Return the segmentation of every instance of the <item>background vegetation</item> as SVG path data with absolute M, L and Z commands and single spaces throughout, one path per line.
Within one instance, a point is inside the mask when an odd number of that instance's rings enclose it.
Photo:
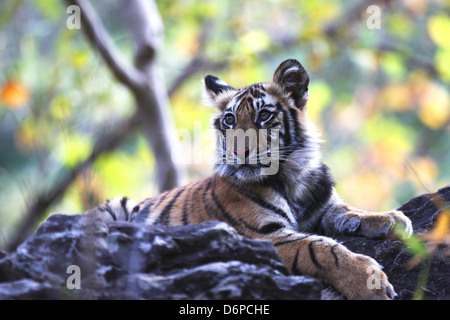
M 164 43 L 157 55 L 169 92 L 171 113 L 178 133 L 194 133 L 194 122 L 199 121 L 204 137 L 196 135 L 190 150 L 183 150 L 174 157 L 186 163 L 190 156 L 211 149 L 208 131 L 211 116 L 216 111 L 201 105 L 201 77 L 212 73 L 236 87 L 269 80 L 278 64 L 286 58 L 296 58 L 308 69 L 311 79 L 308 109 L 309 115 L 324 135 L 324 162 L 330 166 L 336 180 L 339 193 L 349 203 L 368 210 L 382 210 L 395 208 L 412 197 L 448 185 L 450 181 L 450 15 L 450 0 L 365 1 L 285 0 L 258 1 L 254 0 L 165 0 L 156 2 L 164 25 Z M 58 0 L 0 1 L 0 204 L 0 249 L 5 246 L 37 195 L 50 189 L 90 155 L 97 138 L 105 131 L 113 131 L 120 121 L 134 114 L 135 102 L 129 90 L 118 82 L 81 30 L 69 30 L 66 26 L 66 3 Z M 138 200 L 157 194 L 155 159 L 143 133 L 132 134 L 111 153 L 102 154 L 76 178 L 60 199 L 46 208 L 45 213 L 81 213 L 110 197 L 125 195 Z M 117 47 L 126 58 L 133 61 L 133 44 L 127 29 L 122 22 L 116 1 L 100 0 L 92 3 Z M 213 171 L 206 155 L 201 163 L 183 165 L 183 183 L 208 175 Z M 367 28 L 367 8 L 373 3 L 381 7 L 381 29 Z

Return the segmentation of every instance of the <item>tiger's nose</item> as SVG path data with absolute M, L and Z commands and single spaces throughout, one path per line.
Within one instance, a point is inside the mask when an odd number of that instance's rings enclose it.
M 243 149 L 234 149 L 234 154 L 241 159 L 247 159 L 249 156 L 249 149 L 247 148 Z

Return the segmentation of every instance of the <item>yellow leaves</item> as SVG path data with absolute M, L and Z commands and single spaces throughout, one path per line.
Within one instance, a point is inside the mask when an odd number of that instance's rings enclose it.
M 393 139 L 386 139 L 372 145 L 369 148 L 362 158 L 363 165 L 372 170 L 376 170 L 378 168 L 382 168 L 383 172 L 393 178 L 397 181 L 401 181 L 404 177 L 406 173 L 402 170 L 404 160 L 408 151 L 404 146 L 400 145 Z
M 426 240 L 430 240 L 436 242 L 436 243 L 440 243 L 445 241 L 450 242 L 450 210 L 446 209 L 441 212 L 437 218 L 436 224 L 435 225 L 431 232 L 426 235 Z
M 85 160 L 88 156 L 92 149 L 92 141 L 86 136 L 78 134 L 67 134 L 62 137 L 61 141 L 58 145 L 58 149 L 56 153 L 57 158 L 63 163 L 72 168 L 76 166 L 80 162 Z
M 394 110 L 403 112 L 411 109 L 413 105 L 412 102 L 412 96 L 410 88 L 407 84 L 402 83 L 398 84 L 388 85 L 381 93 L 381 97 L 384 103 L 388 107 Z
M 438 47 L 434 59 L 435 66 L 443 80 L 450 82 L 450 67 L 449 69 L 450 61 L 450 17 L 445 14 L 438 14 L 433 16 L 428 20 L 427 27 L 429 35 L 432 40 Z
M 244 51 L 248 54 L 257 53 L 266 50 L 270 45 L 270 39 L 266 33 L 260 30 L 251 30 L 243 35 L 240 39 L 241 44 Z
M 450 67 L 449 69 L 450 61 L 450 17 L 446 14 L 442 13 L 433 16 L 429 18 L 427 24 L 427 28 L 429 35 L 432 40 L 438 47 L 434 58 L 434 62 L 439 73 L 443 80 L 450 81 Z
M 141 138 L 133 153 L 118 151 L 112 154 L 105 154 L 99 157 L 94 164 L 93 169 L 96 174 L 101 181 L 105 198 L 111 198 L 116 196 L 125 194 L 137 199 L 146 197 L 156 192 L 154 184 L 155 178 L 151 176 L 151 169 L 154 165 L 154 158 L 145 141 Z
M 176 49 L 178 54 L 186 55 L 186 57 L 191 57 L 197 53 L 200 44 L 199 31 L 197 27 L 193 25 L 188 24 L 180 32 L 179 37 L 177 37 L 175 43 Z
M 408 169 L 412 175 L 410 179 L 412 183 L 419 192 L 423 192 L 424 190 L 428 190 L 430 185 L 438 178 L 439 170 L 438 166 L 433 159 L 427 156 L 420 156 L 406 163 Z
M 200 94 L 197 87 L 196 92 L 197 96 L 192 96 L 189 91 L 191 88 L 178 90 L 171 98 L 171 105 L 173 112 L 173 116 L 176 127 L 189 130 L 193 130 L 193 125 L 195 121 L 201 121 L 205 130 L 210 129 L 210 116 L 218 111 L 214 108 L 204 106 L 200 103 L 197 98 Z
M 444 50 L 439 49 L 436 53 L 434 58 L 434 62 L 437 70 L 441 78 L 445 81 L 450 82 L 450 49 L 446 50 Z
M 54 118 L 58 120 L 63 120 L 69 118 L 72 113 L 72 107 L 70 101 L 67 97 L 61 95 L 54 98 L 53 98 L 50 104 L 49 109 L 50 113 L 53 117 Z
M 354 133 L 361 126 L 364 121 L 364 111 L 355 104 L 355 102 L 351 102 L 347 103 L 339 103 L 333 106 L 331 110 L 332 114 L 332 118 L 334 119 L 333 124 L 339 131 L 349 133 Z
M 354 173 L 342 180 L 338 181 L 338 191 L 345 201 L 359 208 L 367 210 L 375 210 L 373 211 L 381 210 L 380 205 L 382 203 L 386 204 L 385 200 L 391 196 L 393 191 L 393 184 L 389 181 L 389 177 L 379 172 L 376 172 L 372 170 L 368 170 L 364 171 L 359 171 Z
M 315 81 L 310 83 L 308 92 L 309 96 L 307 108 L 309 116 L 313 123 L 318 125 L 320 121 L 320 115 L 323 109 L 329 104 L 331 97 L 332 93 L 330 88 L 325 82 L 319 81 Z
M 312 44 L 309 55 L 309 59 L 308 62 L 305 61 L 308 65 L 309 70 L 312 72 L 321 68 L 324 62 L 328 60 L 331 54 L 329 42 L 324 39 L 318 37 L 312 41 L 311 39 Z
M 417 111 L 417 116 L 424 125 L 433 130 L 438 130 L 448 123 L 450 116 L 450 95 L 447 88 L 442 85 L 427 78 L 424 74 L 420 73 L 413 73 L 406 82 L 388 84 L 381 92 L 378 103 L 380 108 L 387 108 L 395 111 L 404 112 L 411 110 Z
M 216 1 L 196 1 L 193 7 L 193 8 L 197 14 L 201 15 L 201 17 L 208 18 L 212 18 L 216 16 L 218 14 L 222 4 Z M 182 14 L 185 13 L 185 6 L 181 6 L 181 10 Z
M 89 53 L 85 50 L 76 50 L 71 54 L 70 59 L 73 66 L 77 69 L 79 69 L 86 65 L 86 64 L 89 60 Z
M 322 24 L 335 18 L 342 12 L 342 8 L 337 1 L 331 1 L 321 0 L 319 1 L 302 1 L 298 2 L 298 10 L 306 17 L 313 17 L 313 23 Z
M 429 128 L 434 130 L 442 128 L 444 124 L 446 124 L 450 115 L 450 99 L 449 94 L 446 88 L 436 83 L 429 83 L 422 94 L 419 98 L 419 103 L 420 107 L 419 110 L 418 115 L 421 121 Z
M 26 152 L 32 150 L 35 146 L 37 142 L 37 131 L 35 125 L 30 121 L 25 121 L 15 130 L 14 137 L 15 143 L 21 151 Z
M 407 38 L 411 33 L 414 29 L 414 24 L 412 20 L 407 16 L 401 13 L 390 13 L 386 19 L 386 27 L 387 27 L 389 31 L 402 38 Z
M 27 104 L 30 98 L 30 93 L 27 87 L 23 84 L 18 81 L 14 80 L 8 80 L 1 89 L 0 96 L 0 100 L 3 105 L 8 109 L 15 109 L 20 108 Z
M 373 51 L 368 49 L 359 49 L 351 51 L 351 56 L 350 56 L 353 61 L 361 70 L 369 73 L 374 72 L 377 70 L 379 64 L 378 59 L 377 53 Z
M 404 57 L 396 53 L 392 53 L 388 52 L 389 53 L 383 53 L 380 58 L 381 62 L 381 65 L 383 69 L 389 77 L 390 78 L 394 80 L 397 80 L 402 78 L 406 72 L 406 68 L 404 62 Z
M 442 13 L 433 16 L 428 19 L 427 25 L 427 29 L 431 39 L 438 46 L 445 49 L 450 49 L 450 17 L 446 14 Z
M 375 144 L 395 146 L 395 152 L 398 153 L 404 152 L 405 153 L 410 152 L 413 148 L 413 144 L 415 132 L 410 127 L 406 126 L 393 117 L 383 117 L 378 115 L 374 115 L 366 121 L 364 128 L 362 128 L 361 135 L 362 140 L 367 142 L 370 146 Z
M 35 7 L 36 6 L 40 13 L 47 19 L 57 20 L 60 19 L 61 15 L 61 10 L 65 10 L 65 6 L 64 8 L 60 1 L 56 0 L 37 0 L 33 1 L 33 3 Z

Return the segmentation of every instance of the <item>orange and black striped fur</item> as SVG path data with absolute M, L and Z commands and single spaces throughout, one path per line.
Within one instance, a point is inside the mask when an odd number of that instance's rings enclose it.
M 202 180 L 166 192 L 137 204 L 126 198 L 116 198 L 98 207 L 97 212 L 101 211 L 111 220 L 124 220 L 177 226 L 212 220 L 224 221 L 235 228 L 239 233 L 251 238 L 270 239 L 287 267 L 294 274 L 303 274 L 319 278 L 332 285 L 348 299 L 389 299 L 395 297 L 395 293 L 380 265 L 370 257 L 353 253 L 330 237 L 339 234 L 344 234 L 378 238 L 391 237 L 394 223 L 404 225 L 407 235 L 412 233 L 411 221 L 401 212 L 372 213 L 354 208 L 344 203 L 337 195 L 332 177 L 327 166 L 321 162 L 320 145 L 314 129 L 307 116 L 306 105 L 308 98 L 309 75 L 298 61 L 291 59 L 283 62 L 274 73 L 273 81 L 255 84 L 239 90 L 235 89 L 216 77 L 208 76 L 204 79 L 206 99 L 221 112 L 212 120 L 219 136 L 216 154 L 215 174 Z M 267 133 L 254 139 L 247 137 L 244 144 L 227 150 L 226 131 L 238 129 L 245 131 L 251 129 Z M 267 164 L 261 164 L 257 158 L 264 153 L 274 156 L 270 159 L 277 164 L 276 173 L 264 174 Z M 278 150 L 273 150 L 264 138 L 270 139 L 271 130 L 278 130 Z M 368 285 L 368 277 L 374 274 L 378 275 L 379 285 L 375 287 Z M 231 157 L 233 161 L 225 161 Z

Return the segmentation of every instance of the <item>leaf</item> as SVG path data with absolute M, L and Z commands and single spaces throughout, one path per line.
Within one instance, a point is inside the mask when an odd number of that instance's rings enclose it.
M 450 49 L 450 17 L 447 15 L 442 13 L 433 16 L 428 19 L 427 25 L 427 29 L 431 39 L 438 46 L 446 49 Z
M 381 60 L 381 64 L 383 69 L 386 73 L 391 79 L 396 80 L 400 79 L 405 75 L 406 71 L 405 65 L 404 63 L 404 59 L 401 55 L 394 53 L 386 53 L 382 55 Z
M 270 39 L 266 33 L 260 30 L 252 30 L 243 35 L 240 40 L 241 44 L 242 45 L 245 52 L 250 53 L 257 53 L 265 50 L 269 47 L 270 43 Z
M 0 94 L 0 100 L 3 105 L 8 109 L 15 109 L 20 108 L 27 104 L 30 98 L 30 93 L 27 87 L 21 83 L 15 80 L 8 80 L 2 88 Z
M 381 98 L 383 103 L 383 107 L 385 106 L 390 108 L 394 110 L 403 112 L 412 108 L 413 104 L 412 99 L 412 95 L 410 91 L 410 87 L 406 84 L 400 83 L 402 84 L 389 84 L 382 90 L 381 94 Z
M 377 56 L 374 51 L 367 49 L 359 49 L 351 51 L 350 52 L 350 57 L 356 66 L 357 65 L 360 69 L 361 71 L 369 73 L 373 72 L 377 70 L 378 66 Z
M 322 110 L 326 108 L 330 102 L 332 94 L 332 92 L 329 86 L 325 82 L 321 81 L 314 81 L 309 85 L 308 94 L 309 96 L 307 108 L 308 108 L 308 114 L 312 121 L 317 124 L 321 121 L 319 118 Z
M 436 83 L 430 83 L 427 87 L 423 93 L 419 98 L 420 107 L 419 114 L 418 113 L 420 119 L 425 125 L 431 129 L 436 130 L 442 128 L 447 121 L 450 116 L 450 99 L 449 94 L 446 88 Z
M 125 194 L 137 198 L 148 197 L 149 194 L 155 194 L 150 186 L 154 181 L 151 175 L 154 163 L 154 159 L 143 140 L 138 145 L 137 150 L 131 153 L 127 153 L 119 150 L 110 154 L 104 154 L 97 159 L 93 167 L 94 171 L 102 182 L 104 188 L 103 192 L 106 197 L 114 197 L 119 194 Z
M 65 14 L 65 8 L 61 3 L 61 1 L 55 0 L 34 0 L 33 2 L 34 4 L 45 18 L 52 20 L 56 20 L 60 18 L 61 17 L 61 13 L 64 12 Z
M 446 209 L 441 212 L 437 218 L 436 224 L 435 225 L 431 232 L 427 237 L 428 240 L 430 240 L 434 241 L 438 243 L 442 242 L 445 237 L 450 235 L 450 209 Z
M 416 186 L 418 190 L 422 190 L 423 188 L 428 186 L 434 182 L 437 178 L 439 174 L 439 168 L 436 163 L 433 159 L 427 156 L 422 156 L 415 159 L 411 162 L 410 166 L 413 171 L 415 176 L 412 181 Z
M 193 15 L 194 13 L 199 16 L 197 17 L 206 18 L 212 18 L 218 14 L 220 9 L 220 3 L 212 1 L 195 1 L 192 7 Z
M 337 185 L 340 196 L 356 207 L 360 207 L 366 210 L 380 211 L 386 209 L 382 205 L 386 205 L 386 200 L 393 192 L 393 188 L 394 186 L 390 180 L 391 178 L 382 173 L 371 170 L 367 170 L 360 166 L 356 166 L 351 174 L 345 179 L 340 179 Z
M 376 144 L 378 143 L 386 145 L 387 144 L 395 146 L 396 153 L 405 152 L 410 152 L 413 148 L 413 144 L 415 140 L 415 134 L 414 129 L 407 126 L 396 118 L 383 116 L 376 114 L 368 119 L 361 131 L 361 139 L 370 145 Z
M 76 69 L 80 69 L 84 66 L 86 65 L 86 64 L 89 60 L 90 55 L 88 54 L 90 53 L 85 50 L 80 49 L 75 51 L 71 54 L 71 61 L 73 65 Z
M 422 260 L 428 258 L 430 254 L 428 249 L 427 247 L 419 237 L 414 235 L 409 236 L 411 237 L 404 237 L 403 240 L 407 246 L 407 250 L 412 254 L 418 258 Z M 400 226 L 398 225 L 397 224 L 395 228 L 394 226 L 394 231 L 400 236 L 403 234 L 405 234 L 404 231 L 399 230 Z
M 61 162 L 72 168 L 76 166 L 80 162 L 85 160 L 89 154 L 92 148 L 92 142 L 89 137 L 78 134 L 68 134 L 64 136 L 59 149 L 57 152 L 57 155 Z
M 445 81 L 449 83 L 450 83 L 450 49 L 438 49 L 435 54 L 434 61 L 436 68 L 441 78 Z
M 37 143 L 37 130 L 36 125 L 29 120 L 25 120 L 27 121 L 22 122 L 20 126 L 16 130 L 14 134 L 14 140 L 19 149 L 25 152 L 33 149 Z
M 386 20 L 387 30 L 392 33 L 401 38 L 408 38 L 413 31 L 414 29 L 414 24 L 412 20 L 409 16 L 403 14 L 397 13 L 391 13 L 393 14 L 389 14 Z
M 72 107 L 69 99 L 63 95 L 59 95 L 52 99 L 51 103 L 50 104 L 50 114 L 56 119 L 60 120 L 67 119 L 72 113 Z

